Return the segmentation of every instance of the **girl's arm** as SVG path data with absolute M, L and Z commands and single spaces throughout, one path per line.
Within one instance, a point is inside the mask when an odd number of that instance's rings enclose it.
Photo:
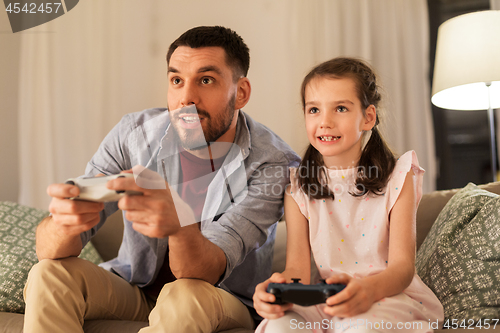
M 346 288 L 341 292 L 327 300 L 329 307 L 325 307 L 325 312 L 333 316 L 350 317 L 365 312 L 378 300 L 398 294 L 408 287 L 413 278 L 415 269 L 417 192 L 415 175 L 411 169 L 407 175 L 399 196 L 389 216 L 390 225 L 388 266 L 383 272 L 361 279 L 355 279 L 343 274 L 327 279 L 327 283 L 340 283 L 347 284 Z
M 285 270 L 282 274 L 290 283 L 292 278 L 300 278 L 303 284 L 310 284 L 311 264 L 311 257 L 309 237 L 309 225 L 308 221 L 301 212 L 297 203 L 290 193 L 290 187 L 288 187 L 285 193 L 284 206 L 285 204 L 285 218 L 287 233 L 286 264 Z
M 308 221 L 302 214 L 297 204 L 290 193 L 290 187 L 288 187 L 285 193 L 284 203 L 287 232 L 286 268 L 281 274 L 276 273 L 267 280 L 257 285 L 253 298 L 254 302 L 254 307 L 261 316 L 268 319 L 274 319 L 283 316 L 285 311 L 291 308 L 292 304 L 278 305 L 268 304 L 275 301 L 275 296 L 266 292 L 269 282 L 280 283 L 291 282 L 291 278 L 300 278 L 303 284 L 310 284 L 310 271 L 311 259 L 309 237 L 309 228 Z

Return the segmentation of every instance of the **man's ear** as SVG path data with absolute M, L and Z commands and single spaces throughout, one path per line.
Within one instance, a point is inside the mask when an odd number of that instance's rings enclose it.
M 246 77 L 241 77 L 238 81 L 237 86 L 237 90 L 235 100 L 235 109 L 237 110 L 243 108 L 248 102 L 250 97 L 251 91 L 251 87 L 249 79 Z
M 362 124 L 362 130 L 367 131 L 371 130 L 375 125 L 376 123 L 377 117 L 377 113 L 376 109 L 374 105 L 369 105 L 365 111 L 365 118 L 363 123 Z

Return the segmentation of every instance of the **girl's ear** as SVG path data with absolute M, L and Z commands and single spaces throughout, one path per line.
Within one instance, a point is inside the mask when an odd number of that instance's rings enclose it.
M 362 130 L 367 131 L 371 130 L 375 125 L 376 124 L 377 116 L 376 109 L 374 105 L 369 105 L 365 111 L 365 119 L 362 125 Z
M 237 90 L 235 100 L 235 109 L 237 110 L 242 108 L 246 105 L 249 100 L 251 92 L 251 87 L 249 79 L 246 77 L 241 77 L 238 81 L 237 86 Z

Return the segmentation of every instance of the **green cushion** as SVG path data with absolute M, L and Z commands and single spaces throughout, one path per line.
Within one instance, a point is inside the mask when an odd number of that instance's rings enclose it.
M 47 211 L 36 209 L 10 202 L 0 202 L 0 312 L 9 312 L 24 313 L 23 289 L 29 272 L 32 266 L 38 262 L 35 250 L 35 230 L 40 221 L 48 215 Z M 89 243 L 83 250 L 80 256 L 97 264 L 103 261 L 91 243 Z
M 442 210 L 432 227 L 417 254 L 416 266 L 418 274 L 422 279 L 433 291 L 443 304 L 446 319 L 468 320 L 493 319 L 500 317 L 500 236 L 500 197 L 490 192 L 480 189 L 475 184 L 469 184 L 464 188 L 456 193 Z

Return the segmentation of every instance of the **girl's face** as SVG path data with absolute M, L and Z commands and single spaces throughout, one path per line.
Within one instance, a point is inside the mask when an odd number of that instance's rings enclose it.
M 353 79 L 347 77 L 338 79 L 321 77 L 315 77 L 307 85 L 305 91 L 305 123 L 308 138 L 310 142 L 323 156 L 325 167 L 347 168 L 357 166 L 361 154 L 362 136 L 364 132 L 372 129 L 376 120 L 376 109 L 372 104 L 363 112 L 361 103 L 357 96 L 355 83 Z

